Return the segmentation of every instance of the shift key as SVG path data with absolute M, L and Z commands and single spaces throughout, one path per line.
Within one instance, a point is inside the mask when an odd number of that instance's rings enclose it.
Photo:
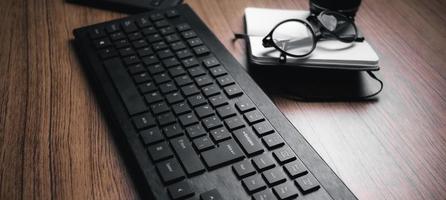
M 204 161 L 207 166 L 207 167 L 211 169 L 220 167 L 231 164 L 244 158 L 244 155 L 242 151 L 235 141 L 231 138 L 230 140 L 220 143 L 218 148 L 215 148 L 211 150 L 206 151 L 201 154 Z

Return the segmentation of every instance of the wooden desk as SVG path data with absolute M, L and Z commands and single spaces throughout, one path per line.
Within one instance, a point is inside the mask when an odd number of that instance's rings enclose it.
M 302 102 L 290 100 L 277 96 L 272 99 L 353 192 L 361 199 L 446 199 L 446 16 L 446 0 L 365 0 L 356 21 L 367 39 L 380 54 L 380 75 L 385 82 L 384 90 L 376 102 Z M 133 199 L 138 197 L 118 150 L 111 136 L 69 41 L 73 37 L 71 32 L 74 28 L 125 16 L 121 14 L 66 3 L 62 0 L 1 0 L 0 5 L 0 172 L 0 199 Z M 259 0 L 255 1 L 239 0 L 189 0 L 188 2 L 240 62 L 245 63 L 244 42 L 231 43 L 232 31 L 241 32 L 243 28 L 242 18 L 246 6 L 274 8 L 308 9 L 307 0 Z

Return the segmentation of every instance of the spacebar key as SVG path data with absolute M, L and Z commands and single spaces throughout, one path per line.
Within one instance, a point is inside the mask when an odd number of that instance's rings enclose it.
M 239 160 L 243 159 L 244 155 L 242 151 L 235 141 L 232 139 L 227 141 L 226 141 L 219 144 L 219 147 L 211 150 L 206 151 L 201 154 L 204 161 L 208 168 L 211 168 L 209 169 L 220 167 L 226 165 L 231 164 Z
M 148 108 L 144 102 L 143 98 L 139 93 L 132 80 L 125 68 L 120 59 L 116 58 L 104 61 L 104 65 L 112 80 L 122 100 L 130 115 L 134 115 L 148 110 Z

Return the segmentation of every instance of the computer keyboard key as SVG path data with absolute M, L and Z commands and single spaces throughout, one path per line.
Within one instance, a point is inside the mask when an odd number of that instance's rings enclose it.
M 299 177 L 308 173 L 307 168 L 305 167 L 301 161 L 297 160 L 292 162 L 291 162 L 284 165 L 284 168 L 287 173 L 291 179 L 295 179 L 295 178 Z
M 130 33 L 138 30 L 138 29 L 134 23 L 132 23 L 134 22 L 130 20 L 126 20 L 124 21 L 123 21 L 121 25 L 122 25 L 122 27 L 126 33 Z
M 176 54 L 178 58 L 182 59 L 187 58 L 193 56 L 193 54 L 189 51 L 191 50 L 185 49 L 184 50 L 185 46 L 186 45 L 181 46 L 182 45 L 178 44 L 179 46 L 175 45 L 173 45 L 177 43 L 172 43 L 174 44 L 171 44 L 172 49 L 176 50 L 180 50 L 179 51 L 176 51 Z M 179 48 L 179 47 L 183 47 L 183 48 Z M 181 50 L 179 49 L 183 49 Z
M 124 57 L 125 57 L 136 54 L 136 53 L 133 49 L 132 47 L 127 47 L 123 48 L 119 50 L 119 54 Z
M 160 29 L 159 32 L 163 35 L 167 35 L 171 34 L 175 32 L 174 28 L 171 26 L 167 26 L 165 27 Z
M 175 34 L 172 34 L 165 36 L 165 40 L 169 43 L 177 42 L 177 41 L 181 40 L 178 34 L 174 33 Z
M 177 10 L 172 9 L 167 11 L 166 10 L 166 14 L 165 12 L 166 17 L 170 18 L 174 18 L 179 16 L 179 14 Z
M 126 71 L 126 70 L 119 58 L 113 58 L 108 60 L 104 61 L 104 65 L 112 80 L 117 90 L 116 90 L 120 95 L 122 100 L 130 115 L 134 115 L 148 110 L 148 108 L 144 102 L 138 91 L 135 86 L 131 78 Z
M 144 66 L 140 63 L 136 64 L 132 66 L 131 65 L 128 69 L 130 74 L 132 74 L 132 75 L 146 72 L 146 70 Z
M 220 92 L 220 90 L 218 86 L 214 84 L 210 84 L 212 85 L 204 86 L 202 89 L 201 87 L 202 91 L 206 97 L 208 97 L 219 94 Z
M 220 62 L 216 59 L 218 58 L 216 58 L 212 56 L 212 57 L 207 58 L 203 60 L 204 67 L 205 65 L 208 69 L 209 68 L 220 65 Z
M 273 190 L 274 192 L 280 200 L 283 200 L 292 199 L 298 196 L 298 190 L 295 185 L 292 184 L 292 182 L 287 182 L 282 184 L 281 184 L 274 187 Z
M 191 137 L 191 139 L 206 135 L 207 133 L 203 126 L 200 124 L 197 124 L 190 126 L 186 128 L 186 132 L 190 139 Z
M 156 102 L 164 100 L 163 99 L 163 98 L 159 92 L 158 91 L 154 91 L 154 92 L 149 93 L 144 96 L 147 102 L 147 103 L 151 104 Z
M 109 33 L 113 33 L 119 31 L 120 29 L 119 25 L 115 23 L 111 23 L 105 26 L 107 27 L 105 28 L 108 34 Z
M 183 130 L 179 124 L 178 123 L 174 123 L 174 124 L 169 125 L 162 128 L 165 136 L 168 138 L 172 138 L 177 136 L 184 135 Z
M 268 135 L 262 138 L 262 140 L 266 147 L 270 150 L 272 150 L 279 147 L 283 146 L 285 144 L 282 138 L 279 134 L 275 133 Z
M 144 73 L 137 74 L 133 76 L 134 80 L 137 84 L 139 84 L 151 81 L 151 77 L 150 76 L 147 72 L 142 72 Z
M 181 89 L 183 93 L 185 96 L 189 96 L 194 95 L 200 93 L 200 90 L 195 86 L 197 85 L 192 84 L 191 85 L 183 86 Z
M 250 125 L 260 122 L 264 120 L 264 118 L 262 114 L 263 113 L 259 113 L 261 112 L 257 110 L 255 110 L 247 112 L 243 115 L 245 119 Z
M 229 105 L 225 105 L 227 106 L 218 107 L 216 110 L 219 116 L 224 119 L 225 118 L 231 117 L 235 115 L 236 115 L 236 110 L 232 107 L 234 106 Z
M 173 67 L 169 69 L 169 72 L 172 77 L 175 77 L 186 74 L 187 73 L 185 69 L 181 66 L 175 66 L 177 67 Z
M 185 174 L 178 161 L 174 158 L 167 160 L 156 164 L 156 167 L 159 174 L 162 180 L 165 184 L 167 184 L 181 180 L 185 178 Z
M 153 82 L 146 82 L 148 83 L 144 83 L 140 85 L 139 84 L 139 89 L 141 93 L 146 93 L 155 91 L 157 89 Z
M 235 83 L 235 82 L 231 76 L 230 75 L 226 75 L 224 76 L 223 76 L 216 78 L 217 81 L 220 86 L 223 87 L 230 85 Z
M 135 40 L 137 41 L 132 42 L 133 47 L 137 49 L 141 49 L 142 48 L 147 47 L 150 45 L 145 41 L 147 40 L 141 39 L 139 40 Z
M 296 179 L 295 182 L 300 191 L 304 194 L 307 194 L 315 191 L 319 189 L 320 187 L 319 183 L 318 182 L 313 175 L 308 173 L 309 174 L 307 174 Z
M 122 48 L 129 47 L 131 45 L 128 41 L 127 39 L 121 39 L 114 42 L 115 47 L 119 49 Z
M 164 27 L 169 26 L 169 25 L 168 21 L 164 20 L 159 20 L 161 21 L 157 21 L 153 24 L 155 24 L 155 27 L 159 28 L 163 28 Z
M 203 76 L 196 77 L 194 78 L 198 86 L 201 87 L 208 85 L 213 83 L 213 82 L 212 78 L 208 75 L 201 75 Z
M 186 31 L 191 29 L 190 25 L 186 23 L 183 23 L 178 25 L 177 24 L 176 29 L 180 32 Z
M 117 33 L 110 34 L 110 37 L 112 41 L 121 40 L 126 38 L 125 34 L 122 32 L 115 32 Z
M 151 56 L 147 56 L 142 58 L 142 62 L 147 66 L 149 66 L 149 70 L 150 70 L 150 66 L 153 65 L 157 64 L 159 63 L 159 59 L 154 55 L 149 55 Z
M 201 66 L 198 66 L 194 67 L 188 69 L 189 74 L 193 77 L 200 76 L 206 74 L 206 73 L 205 69 Z
M 164 59 L 169 58 L 174 56 L 174 55 L 170 49 L 163 49 L 165 50 L 158 51 L 157 54 L 160 59 Z
M 220 127 L 221 125 L 222 127 L 222 123 L 220 119 L 214 115 L 215 116 L 208 117 L 202 120 L 204 127 L 208 130 L 209 130 Z
M 161 92 L 161 93 L 165 94 L 176 91 L 178 90 L 174 83 L 172 82 L 166 82 L 168 83 L 164 83 L 160 85 L 159 84 L 159 88 Z
M 245 161 L 241 161 L 233 165 L 232 168 L 234 172 L 239 179 L 242 179 L 255 174 L 256 172 L 256 171 L 252 164 L 249 160 L 243 160 Z
M 171 124 L 175 122 L 176 122 L 176 118 L 171 112 L 167 112 L 169 113 L 166 113 L 159 115 L 156 117 L 158 122 L 160 126 L 163 126 Z
M 211 139 L 207 136 L 201 136 L 203 137 L 199 137 L 193 140 L 194 147 L 199 151 L 205 151 L 214 147 L 214 144 Z
M 254 194 L 253 196 L 253 200 L 277 200 L 276 196 L 274 195 L 270 189 L 268 189 L 263 191 L 262 191 Z
M 251 110 L 255 109 L 255 105 L 252 102 L 252 101 L 247 98 L 241 98 L 236 104 L 237 109 L 242 113 L 247 112 Z
M 197 58 L 192 57 L 191 58 L 183 59 L 182 61 L 182 65 L 183 63 L 184 67 L 189 68 L 196 66 L 200 65 L 199 64 L 197 60 L 195 59 Z
M 290 147 L 286 146 L 285 146 L 273 152 L 273 155 L 280 164 L 282 165 L 291 161 L 296 160 L 296 156 L 293 151 L 292 151 Z
M 193 83 L 193 80 L 187 75 L 182 75 L 184 76 L 180 76 L 175 78 L 175 83 L 176 81 L 177 85 L 182 86 L 187 85 Z
M 231 138 L 231 133 L 224 127 L 219 127 L 221 128 L 214 129 L 210 131 L 211 136 L 214 141 L 218 143 Z
M 160 131 L 158 127 L 152 127 L 152 128 L 144 130 L 143 130 L 139 133 L 144 143 L 145 144 L 147 145 L 159 142 L 163 140 L 164 138 Z
M 140 130 L 143 129 L 156 125 L 156 122 L 153 116 L 149 113 L 144 113 L 146 114 L 137 115 L 139 116 L 134 116 L 132 119 L 134 126 L 135 124 L 136 129 Z
M 204 171 L 206 169 L 205 168 L 201 161 L 188 139 L 184 136 L 177 138 L 171 140 L 170 142 L 174 150 L 180 161 L 184 167 L 185 170 L 188 175 L 195 175 L 200 173 Z
M 193 49 L 194 53 L 198 56 L 202 56 L 206 55 L 210 53 L 210 50 L 208 49 L 209 48 L 203 45 L 200 46 L 194 47 Z
M 242 118 L 239 116 L 234 116 L 229 118 L 228 118 L 224 120 L 225 123 L 229 130 L 233 131 L 233 130 L 244 127 L 245 125 Z
M 99 28 L 93 28 L 88 31 L 89 33 L 89 35 L 91 39 L 95 39 L 103 37 L 107 36 L 106 35 L 106 34 L 103 29 Z
M 128 39 L 131 41 L 138 40 L 142 38 L 142 34 L 139 32 L 133 32 L 135 33 L 128 34 Z
M 159 84 L 163 83 L 168 82 L 171 80 L 168 74 L 164 72 L 153 76 L 153 78 L 155 82 L 155 83 Z
M 188 102 L 189 102 L 191 106 L 195 107 L 206 103 L 207 102 L 205 98 L 206 97 L 202 97 L 204 96 L 200 94 L 196 94 L 198 95 L 194 95 L 190 97 L 188 97 Z
M 228 165 L 238 161 L 244 158 L 243 152 L 242 151 L 238 146 L 235 141 L 231 139 L 220 143 L 218 147 L 204 152 L 201 155 L 205 163 L 208 168 L 213 169 L 222 166 Z
M 228 100 L 225 96 L 220 94 L 220 95 L 213 96 L 209 98 L 209 101 L 213 107 L 217 107 L 219 106 L 228 104 Z
M 168 94 L 165 96 L 168 103 L 171 104 L 177 103 L 183 101 L 184 99 L 184 98 L 180 92 L 178 91 L 176 92 L 175 92 Z
M 98 49 L 100 49 L 112 46 L 112 45 L 111 41 L 107 38 L 104 38 L 100 39 L 94 41 L 94 46 Z
M 232 84 L 234 85 L 230 85 L 226 87 L 224 87 L 224 91 L 229 98 L 233 98 L 238 96 L 243 95 L 243 91 L 242 90 L 237 84 Z
M 162 40 L 162 36 L 160 34 L 157 33 L 147 36 L 148 41 L 151 43 L 157 42 Z
M 195 193 L 192 189 L 190 185 L 187 181 L 188 180 L 183 180 L 183 181 L 170 185 L 167 189 L 170 196 L 173 200 L 177 200 L 182 199 L 193 196 Z
M 138 27 L 143 28 L 147 27 L 151 25 L 151 23 L 148 18 L 143 16 L 144 17 L 140 17 L 136 20 L 137 22 Z
M 152 64 L 147 67 L 148 70 L 151 75 L 154 75 L 165 71 L 165 69 L 161 64 L 157 63 L 156 64 Z
M 143 29 L 142 30 L 142 31 L 145 36 L 150 35 L 157 33 L 157 29 L 156 28 L 152 26 L 149 26 Z
M 201 106 L 195 107 L 195 111 L 198 117 L 201 118 L 207 117 L 213 115 L 214 113 L 214 109 L 208 104 L 206 104 Z
M 184 39 L 188 39 L 193 38 L 197 36 L 195 32 L 193 30 L 189 30 L 187 31 L 181 32 L 181 34 Z
M 254 165 L 258 171 L 262 171 L 273 168 L 275 165 L 274 161 L 273 160 L 269 154 L 263 154 L 253 158 L 252 161 Z
M 187 103 L 183 102 L 175 104 L 172 107 L 173 112 L 177 115 L 183 114 L 191 111 L 191 109 Z
M 217 189 L 212 189 L 214 190 L 211 190 L 201 194 L 200 196 L 200 200 L 224 200 L 224 199 L 220 193 L 219 193 Z
M 195 47 L 203 44 L 202 40 L 199 38 L 195 38 L 187 40 L 187 44 L 188 43 L 190 47 Z
M 155 115 L 165 112 L 169 111 L 170 109 L 168 105 L 163 101 L 161 102 L 155 103 L 150 106 L 152 111 Z
M 286 175 L 281 168 L 274 168 L 263 172 L 262 175 L 265 180 L 266 180 L 267 184 L 271 187 L 278 184 L 282 183 L 286 181 Z
M 251 194 L 262 190 L 267 189 L 266 184 L 260 175 L 253 175 L 255 176 L 251 176 L 242 180 L 242 184 L 245 189 L 247 190 L 247 192 Z
M 182 59 L 188 57 L 190 56 L 185 56 L 189 53 L 188 52 L 192 55 L 189 50 L 185 49 L 186 47 L 185 43 L 181 41 L 176 42 L 172 43 L 171 42 L 170 47 L 175 51 L 177 51 L 177 54 L 180 59 Z M 180 50 L 185 51 L 181 53 L 184 55 L 180 56 L 178 55 L 178 50 Z
M 150 20 L 153 21 L 157 21 L 165 18 L 164 17 L 161 13 L 154 13 L 150 15 L 149 16 Z
M 155 43 L 152 45 L 153 50 L 157 51 L 161 50 L 166 49 L 169 47 L 164 41 L 160 41 Z
M 198 120 L 194 113 L 186 113 L 188 114 L 184 114 L 178 117 L 178 118 L 180 122 L 183 126 L 188 126 L 194 124 L 198 122 Z
M 150 156 L 154 162 L 155 162 L 169 158 L 173 156 L 173 153 L 170 147 L 167 142 L 163 142 L 155 144 L 154 144 L 148 147 L 148 151 Z
M 169 68 L 177 66 L 181 64 L 178 60 L 177 58 L 173 57 L 171 58 L 165 59 L 164 58 L 163 63 L 166 68 Z
M 214 77 L 218 77 L 224 75 L 228 74 L 227 73 L 227 71 L 223 68 L 225 67 L 219 66 L 215 67 L 212 67 L 210 70 L 212 76 Z
M 260 154 L 264 151 L 263 147 L 260 142 L 256 135 L 251 131 L 248 129 L 244 128 L 234 131 L 233 133 L 235 137 L 241 146 L 245 153 L 249 156 L 253 156 L 259 154 Z
M 99 53 L 100 57 L 103 59 L 105 59 L 113 57 L 118 56 L 118 52 L 113 48 L 106 48 L 99 51 Z
M 270 123 L 268 121 L 265 121 L 258 123 L 254 125 L 253 124 L 253 128 L 256 133 L 259 137 L 262 137 L 268 134 L 270 134 L 274 132 L 274 130 Z

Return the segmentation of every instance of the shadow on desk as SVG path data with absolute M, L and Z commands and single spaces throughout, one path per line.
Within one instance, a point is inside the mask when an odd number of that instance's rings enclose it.
M 364 99 L 363 97 L 374 93 L 378 91 L 380 87 L 379 83 L 368 75 L 367 72 L 352 71 L 348 70 L 336 70 L 301 68 L 294 68 L 287 66 L 260 66 L 252 64 L 248 66 L 248 71 L 257 83 L 264 89 L 267 94 L 276 95 L 293 99 L 300 101 L 310 101 L 320 102 L 327 101 L 369 101 L 374 102 L 378 100 L 379 95 L 369 98 Z

